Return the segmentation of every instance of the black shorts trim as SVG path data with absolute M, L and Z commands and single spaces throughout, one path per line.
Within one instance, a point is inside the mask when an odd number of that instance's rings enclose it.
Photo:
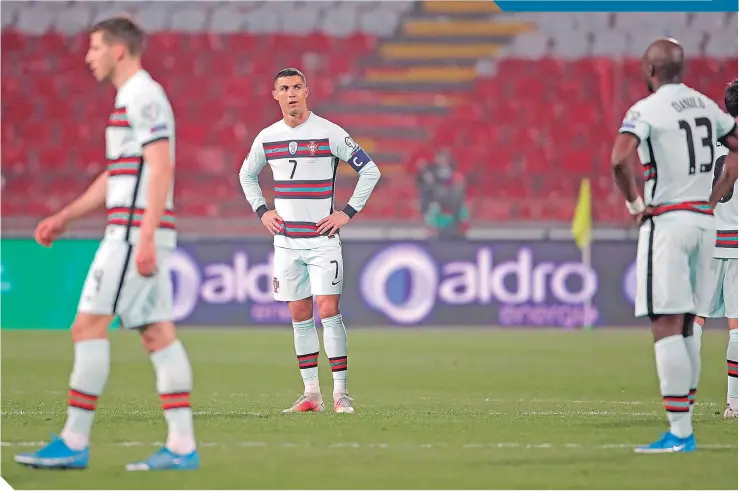
M 647 313 L 650 317 L 654 316 L 653 297 L 653 256 L 654 246 L 655 224 L 654 220 L 651 217 L 647 219 L 650 224 L 650 229 L 647 248 L 646 295 L 646 299 Z
M 113 305 L 112 312 L 113 316 L 117 314 L 117 309 L 122 289 L 132 253 L 133 247 L 129 244 L 127 247 L 127 251 L 126 256 L 121 274 L 119 280 Z

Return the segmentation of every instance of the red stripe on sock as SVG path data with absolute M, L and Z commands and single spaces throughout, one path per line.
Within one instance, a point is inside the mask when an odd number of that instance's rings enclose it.
M 80 392 L 70 388 L 68 391 L 69 396 L 75 398 L 84 400 L 92 402 L 96 402 L 98 399 L 98 397 L 93 395 Z
M 677 406 L 672 406 L 668 404 L 663 405 L 667 411 L 672 412 L 687 412 L 691 411 L 689 407 Z
M 69 406 L 78 408 L 90 411 L 95 411 L 96 407 L 95 404 L 91 404 L 70 399 L 68 402 Z
M 182 392 L 180 393 L 174 393 L 160 394 L 160 399 L 163 400 L 180 399 L 185 398 L 189 398 L 191 393 L 187 392 Z
M 166 410 L 182 408 L 188 408 L 192 407 L 189 401 L 179 401 L 181 402 L 163 403 L 162 406 L 163 410 L 167 411 Z

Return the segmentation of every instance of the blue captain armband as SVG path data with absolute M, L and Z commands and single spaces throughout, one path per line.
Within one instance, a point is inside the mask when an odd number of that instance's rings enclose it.
M 360 148 L 362 147 L 357 147 L 351 155 L 347 162 L 356 172 L 360 172 L 363 167 L 368 163 L 372 161 L 365 151 Z

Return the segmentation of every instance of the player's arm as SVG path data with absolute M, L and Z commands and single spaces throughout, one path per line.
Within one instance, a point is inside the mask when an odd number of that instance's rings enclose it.
M 250 151 L 248 155 L 243 162 L 239 174 L 239 179 L 242 189 L 247 200 L 255 213 L 261 218 L 268 210 L 265 198 L 259 185 L 258 176 L 267 163 L 263 148 L 259 136 L 254 141 Z
M 717 139 L 730 151 L 724 162 L 724 168 L 721 175 L 713 187 L 709 201 L 712 208 L 716 206 L 722 197 L 729 193 L 732 189 L 737 179 L 737 174 L 739 171 L 737 160 L 737 124 L 733 117 L 719 110 L 720 113 L 717 119 L 717 135 L 722 135 Z
M 89 214 L 98 209 L 104 207 L 106 199 L 108 174 L 107 170 L 100 174 L 95 180 L 87 189 L 84 193 L 60 211 L 58 215 L 65 224 L 70 223 Z
M 358 180 L 353 193 L 343 212 L 350 218 L 363 209 L 381 176 L 380 170 L 377 166 L 367 154 L 347 133 L 342 131 L 342 134 L 337 136 L 337 142 L 332 142 L 332 148 L 336 156 L 343 160 L 358 173 Z
M 166 209 L 168 196 L 172 185 L 174 171 L 171 156 L 171 141 L 174 127 L 173 118 L 167 102 L 155 94 L 141 94 L 131 108 L 131 115 L 129 120 L 135 137 L 142 148 L 142 155 L 147 167 L 148 183 L 147 204 L 140 229 L 140 237 L 143 242 L 153 243 L 156 231 L 159 227 L 161 219 Z
M 149 181 L 147 199 L 147 206 L 142 221 L 140 232 L 142 240 L 153 240 L 155 232 L 158 228 L 162 217 L 166 209 L 168 195 L 172 185 L 174 171 L 171 160 L 170 141 L 163 138 L 152 142 L 143 147 L 143 156 L 148 167 Z
M 613 174 L 617 185 L 626 199 L 627 210 L 639 220 L 645 209 L 645 205 L 637 190 L 637 184 L 633 167 L 633 158 L 641 141 L 649 137 L 650 127 L 637 109 L 632 108 L 627 114 L 619 130 L 619 134 L 616 138 L 612 151 L 611 158 Z
M 282 224 L 282 220 L 275 210 L 269 210 L 261 189 L 259 185 L 258 176 L 267 163 L 260 135 L 254 141 L 248 156 L 244 160 L 239 173 L 239 178 L 241 186 L 247 200 L 252 208 L 264 225 L 273 235 L 278 234 L 281 230 Z

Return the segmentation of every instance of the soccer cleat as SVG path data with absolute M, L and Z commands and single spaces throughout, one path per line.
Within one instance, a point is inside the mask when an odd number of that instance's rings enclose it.
M 320 395 L 311 397 L 305 394 L 300 396 L 296 402 L 289 408 L 282 411 L 283 414 L 291 413 L 314 412 L 323 412 L 325 408 L 322 399 Z
M 69 448 L 62 438 L 53 435 L 51 442 L 36 452 L 16 455 L 14 459 L 17 463 L 35 468 L 56 469 L 84 469 L 88 467 L 89 459 L 89 452 L 87 448 L 80 451 L 76 451 Z
M 164 446 L 145 461 L 132 463 L 126 466 L 126 471 L 143 471 L 166 470 L 194 470 L 199 468 L 200 464 L 199 456 L 197 450 L 185 455 L 179 455 L 172 452 L 165 447 Z
M 724 418 L 727 419 L 737 419 L 739 415 L 739 414 L 736 410 L 732 409 L 729 403 L 727 402 L 724 414 Z
M 660 439 L 649 445 L 639 446 L 634 449 L 635 452 L 640 453 L 667 453 L 690 452 L 696 452 L 696 442 L 693 434 L 685 438 L 679 438 L 670 432 L 669 431 L 664 433 Z
M 353 399 L 347 394 L 336 394 L 334 400 L 334 409 L 335 413 L 347 413 L 349 414 L 354 413 L 354 409 L 352 405 Z

